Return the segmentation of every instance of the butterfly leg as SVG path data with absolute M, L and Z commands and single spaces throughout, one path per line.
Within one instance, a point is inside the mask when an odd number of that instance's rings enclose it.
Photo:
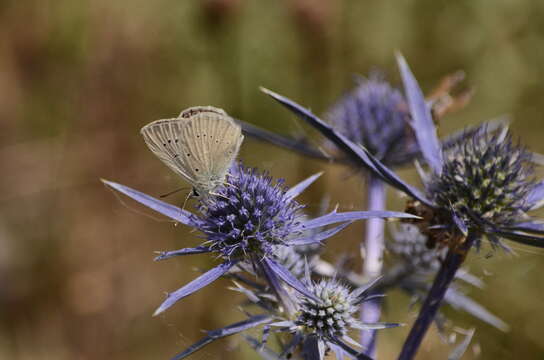
M 227 182 L 223 182 L 221 183 L 225 186 L 229 186 L 239 190 L 239 188 L 233 184 Z
M 237 188 L 236 186 L 228 182 L 224 181 L 223 180 L 223 185 L 235 187 L 233 188 Z M 224 176 L 227 177 L 228 177 L 236 179 L 239 178 L 235 175 L 233 175 L 229 173 L 228 173 Z

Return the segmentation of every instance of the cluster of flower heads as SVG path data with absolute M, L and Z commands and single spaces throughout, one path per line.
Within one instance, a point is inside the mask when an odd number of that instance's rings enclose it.
M 507 239 L 531 246 L 544 247 L 544 224 L 527 213 L 544 205 L 544 181 L 534 180 L 531 153 L 512 141 L 506 123 L 491 122 L 482 126 L 469 128 L 442 141 L 437 136 L 431 103 L 424 96 L 416 80 L 403 57 L 399 55 L 397 59 L 405 91 L 405 96 L 410 115 L 408 120 L 417 143 L 418 152 L 408 151 L 412 155 L 417 155 L 420 162 L 416 163 L 424 185 L 423 191 L 405 182 L 388 166 L 396 165 L 361 138 L 355 138 L 357 132 L 352 128 L 346 132 L 346 124 L 350 125 L 350 114 L 369 108 L 364 101 L 358 101 L 356 96 L 348 96 L 343 102 L 345 108 L 333 112 L 333 119 L 329 116 L 329 123 L 322 120 L 307 109 L 285 97 L 265 89 L 265 93 L 315 128 L 344 153 L 343 157 L 365 169 L 376 178 L 406 194 L 409 198 L 405 211 L 418 215 L 421 219 L 413 221 L 427 238 L 426 245 L 432 248 L 438 243 L 447 246 L 447 252 L 416 321 L 405 343 L 399 359 L 412 359 L 438 310 L 441 302 L 450 292 L 446 291 L 453 280 L 469 249 L 474 245 L 480 247 L 481 239 L 487 238 L 494 247 L 498 245 L 505 249 L 509 249 L 500 239 Z M 303 153 L 309 151 L 292 146 L 287 140 L 269 139 L 272 143 L 281 144 Z M 360 118 L 360 124 L 371 124 L 372 120 Z M 394 127 L 382 126 L 388 131 Z M 381 134 L 375 138 L 388 138 Z M 261 132 L 258 137 L 267 138 Z M 398 139 L 399 144 L 407 139 Z M 387 134 L 393 137 L 394 131 Z
M 271 358 L 283 359 L 298 350 L 304 359 L 322 359 L 328 351 L 333 351 L 338 359 L 345 358 L 370 359 L 348 333 L 352 330 L 381 329 L 398 325 L 387 323 L 362 323 L 357 316 L 361 304 L 378 296 L 370 289 L 375 281 L 360 287 L 348 287 L 334 277 L 313 281 L 312 276 L 324 275 L 312 269 L 312 261 L 316 256 L 315 248 L 356 220 L 375 218 L 402 218 L 417 225 L 404 224 L 387 247 L 413 269 L 438 269 L 448 248 L 430 249 L 439 240 L 453 250 L 461 244 L 477 244 L 484 234 L 494 244 L 501 244 L 498 238 L 506 238 L 530 245 L 544 246 L 544 226 L 525 213 L 544 204 L 544 182 L 534 181 L 530 152 L 513 143 L 506 128 L 487 126 L 470 129 L 443 142 L 437 138 L 429 106 L 403 58 L 398 57 L 406 96 L 377 76 L 362 80 L 356 88 L 337 102 L 326 115 L 327 123 L 293 101 L 267 90 L 265 92 L 323 133 L 349 160 L 368 170 L 375 177 L 407 194 L 410 198 L 407 209 L 411 214 L 383 211 L 331 212 L 312 219 L 303 214 L 304 206 L 294 199 L 320 175 L 315 175 L 290 188 L 266 174 L 234 163 L 228 175 L 228 184 L 220 185 L 211 196 L 201 198 L 194 213 L 173 206 L 122 185 L 105 181 L 108 186 L 181 223 L 200 231 L 205 241 L 199 246 L 160 253 L 156 261 L 184 255 L 210 253 L 223 262 L 169 295 L 154 314 L 161 313 L 180 300 L 223 276 L 228 276 L 250 287 L 236 286 L 261 312 L 242 321 L 211 332 L 173 359 L 183 359 L 214 340 L 263 325 L 263 340 L 247 339 L 261 352 L 266 348 L 266 339 L 271 331 L 291 336 L 279 353 Z M 404 164 L 418 158 L 423 159 L 430 171 L 419 168 L 425 186 L 423 192 L 404 182 L 388 167 Z M 323 157 L 319 152 L 300 143 L 245 124 L 244 128 L 248 133 L 314 157 Z M 504 324 L 485 312 L 450 288 L 445 300 L 454 305 L 465 305 L 486 321 L 498 327 Z M 260 278 L 256 281 L 244 278 L 243 271 Z M 433 312 L 426 321 L 435 317 Z
M 266 307 L 267 313 L 251 317 L 247 320 L 209 333 L 207 337 L 175 358 L 181 359 L 213 340 L 263 324 L 280 315 L 288 319 L 294 318 L 300 309 L 308 309 L 311 300 L 318 305 L 323 292 L 316 293 L 320 286 L 314 287 L 310 281 L 301 281 L 308 259 L 315 255 L 315 248 L 356 220 L 372 218 L 416 218 L 406 213 L 383 211 L 361 211 L 341 212 L 333 211 L 315 218 L 309 218 L 302 212 L 303 206 L 294 200 L 302 191 L 318 178 L 320 174 L 314 175 L 291 188 L 286 188 L 281 180 L 275 181 L 269 174 L 245 167 L 239 163 L 233 165 L 228 176 L 229 183 L 218 187 L 211 196 L 201 198 L 194 213 L 171 205 L 120 184 L 104 181 L 108 186 L 177 221 L 202 232 L 203 242 L 200 246 L 171 251 L 162 252 L 155 260 L 162 260 L 185 255 L 209 253 L 216 254 L 223 262 L 174 292 L 170 293 L 154 314 L 161 313 L 183 298 L 197 291 L 220 277 L 246 271 L 263 279 L 265 288 L 260 288 L 267 296 L 275 299 L 273 308 Z M 328 293 L 332 300 L 334 291 L 338 291 L 338 299 L 352 300 L 340 286 L 336 286 Z M 338 320 L 336 326 L 344 324 L 347 328 L 351 322 Z M 317 327 L 312 335 L 320 334 Z M 346 308 L 346 315 L 354 311 Z M 308 299 L 304 303 L 299 299 Z M 359 351 L 351 349 L 355 354 Z
M 310 111 L 291 100 L 269 90 L 265 92 L 296 115 L 316 128 L 340 149 L 353 161 L 387 184 L 405 193 L 410 198 L 408 210 L 424 218 L 420 223 L 423 233 L 432 237 L 428 244 L 436 243 L 438 237 L 447 238 L 451 247 L 462 243 L 470 230 L 478 241 L 484 234 L 494 244 L 501 244 L 498 239 L 505 238 L 538 247 L 544 247 L 544 226 L 530 218 L 525 212 L 539 207 L 544 204 L 544 183 L 533 180 L 531 176 L 532 170 L 530 153 L 512 141 L 506 125 L 493 123 L 467 129 L 460 134 L 455 134 L 442 142 L 438 139 L 430 107 L 404 59 L 400 55 L 398 59 L 404 85 L 406 98 L 410 111 L 410 122 L 422 158 L 429 169 L 430 174 L 419 168 L 426 188 L 422 191 L 405 182 L 379 158 L 361 144 L 353 142 L 338 129 L 322 120 Z

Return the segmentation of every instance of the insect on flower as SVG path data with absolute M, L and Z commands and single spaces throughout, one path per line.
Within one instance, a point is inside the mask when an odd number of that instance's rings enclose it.
M 149 149 L 170 168 L 193 186 L 192 195 L 196 197 L 207 196 L 211 193 L 220 185 L 225 183 L 225 178 L 230 167 L 237 155 L 243 139 L 240 127 L 228 116 L 224 110 L 209 106 L 201 106 L 187 109 L 181 112 L 178 118 L 157 120 L 143 127 L 141 133 Z

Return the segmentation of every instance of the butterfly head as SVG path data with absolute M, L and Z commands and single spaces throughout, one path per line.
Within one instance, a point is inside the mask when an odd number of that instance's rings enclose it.
M 201 199 L 209 197 L 211 195 L 215 194 L 217 188 L 224 184 L 225 184 L 225 177 L 212 176 L 205 181 L 199 182 L 195 182 L 191 195 L 191 196 L 200 200 Z

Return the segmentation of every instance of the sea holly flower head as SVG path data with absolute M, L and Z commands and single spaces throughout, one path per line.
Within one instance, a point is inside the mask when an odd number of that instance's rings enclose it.
M 270 324 L 277 332 L 289 332 L 293 337 L 288 347 L 283 350 L 282 355 L 290 354 L 299 344 L 304 355 L 312 354 L 316 357 L 309 356 L 309 358 L 323 358 L 324 354 L 332 350 L 335 354 L 337 359 L 343 359 L 344 355 L 361 359 L 370 359 L 356 348 L 360 346 L 348 333 L 353 330 L 381 329 L 399 326 L 395 323 L 362 323 L 357 316 L 361 303 L 375 298 L 382 295 L 375 295 L 370 291 L 376 280 L 358 288 L 353 289 L 332 278 L 319 280 L 315 282 L 310 279 L 309 269 L 306 267 L 304 282 L 313 296 L 309 297 L 300 293 L 296 295 L 296 306 L 297 310 L 294 316 L 284 318 L 279 321 Z
M 291 137 L 277 134 L 240 120 L 238 120 L 245 134 L 281 147 L 289 149 L 308 157 L 329 161 L 352 164 L 358 161 L 343 144 L 324 132 L 335 131 L 353 144 L 363 146 L 370 154 L 389 166 L 403 166 L 420 157 L 421 153 L 411 125 L 411 115 L 407 100 L 400 90 L 390 84 L 380 72 L 373 72 L 367 77 L 357 76 L 356 86 L 335 102 L 326 112 L 322 124 L 312 123 L 316 116 L 292 101 L 264 88 L 260 89 L 287 107 L 322 132 L 331 141 L 319 148 L 312 146 L 312 141 L 304 136 Z M 451 94 L 454 89 L 464 78 L 464 73 L 460 71 L 443 78 L 439 86 L 430 93 L 428 101 L 436 121 L 440 120 L 445 114 L 462 108 L 469 102 L 472 92 L 466 89 L 455 94 Z M 456 133 L 446 141 L 451 144 L 463 134 Z M 333 151 L 328 151 L 333 147 Z
M 490 227 L 496 228 L 509 226 L 523 219 L 530 206 L 528 196 L 536 184 L 533 178 L 533 165 L 531 161 L 531 155 L 528 151 L 512 142 L 511 136 L 506 129 L 497 133 L 491 134 L 484 130 L 482 136 L 474 138 L 469 138 L 444 153 L 444 163 L 440 174 L 433 173 L 427 185 L 427 193 L 440 208 L 453 213 L 469 229 L 486 232 L 485 228 Z
M 363 145 L 368 151 L 385 163 L 392 165 L 399 165 L 414 158 L 406 156 L 408 149 L 413 149 L 415 142 L 409 126 L 410 115 L 406 100 L 400 91 L 394 88 L 378 74 L 374 73 L 368 78 L 361 78 L 358 84 L 354 89 L 344 96 L 326 113 L 325 118 L 330 123 L 341 133 L 354 143 Z
M 261 174 L 255 169 L 247 169 L 240 164 L 232 168 L 227 185 L 221 187 L 216 191 L 217 195 L 200 200 L 199 209 L 202 215 L 196 221 L 196 225 L 205 235 L 208 240 L 205 244 L 213 251 L 218 252 L 226 259 L 235 260 L 253 256 L 257 257 L 270 256 L 275 248 L 285 246 L 288 238 L 300 233 L 300 218 L 302 206 L 296 200 L 286 197 L 287 189 L 281 180 L 276 182 L 266 173 Z
M 427 236 L 421 233 L 419 227 L 413 224 L 404 223 L 399 225 L 396 229 L 391 229 L 391 240 L 386 242 L 386 247 L 389 252 L 400 259 L 414 269 L 423 271 L 434 270 L 438 268 L 440 264 L 440 260 L 444 257 L 446 248 L 437 249 L 435 248 L 429 249 L 427 245 Z
M 437 137 L 430 110 L 423 97 L 421 90 L 403 57 L 399 55 L 398 60 L 409 103 L 416 135 L 423 157 L 431 170 L 429 175 L 420 169 L 426 192 L 423 197 L 414 196 L 416 202 L 407 206 L 425 218 L 420 224 L 421 231 L 430 237 L 428 244 L 431 248 L 437 242 L 442 242 L 451 247 L 455 247 L 463 243 L 470 232 L 475 240 L 474 243 L 479 246 L 482 235 L 486 236 L 493 246 L 500 245 L 506 248 L 500 241 L 501 237 L 536 246 L 544 246 L 544 240 L 539 236 L 543 233 L 540 224 L 530 221 L 524 224 L 524 220 L 530 219 L 526 212 L 538 206 L 543 197 L 541 184 L 535 182 L 532 176 L 533 172 L 532 155 L 522 147 L 513 143 L 507 127 L 500 127 L 491 131 L 485 124 L 473 131 L 473 136 L 466 136 L 460 141 L 447 148 L 441 145 Z
M 347 334 L 348 330 L 355 326 L 360 326 L 359 320 L 353 315 L 359 310 L 357 305 L 361 302 L 355 295 L 337 281 L 330 279 L 325 279 L 316 283 L 312 282 L 308 287 L 311 292 L 316 295 L 316 299 L 309 298 L 301 296 L 299 304 L 299 315 L 295 322 L 298 326 L 302 326 L 306 332 L 313 333 L 322 338 L 327 338 L 342 337 Z

